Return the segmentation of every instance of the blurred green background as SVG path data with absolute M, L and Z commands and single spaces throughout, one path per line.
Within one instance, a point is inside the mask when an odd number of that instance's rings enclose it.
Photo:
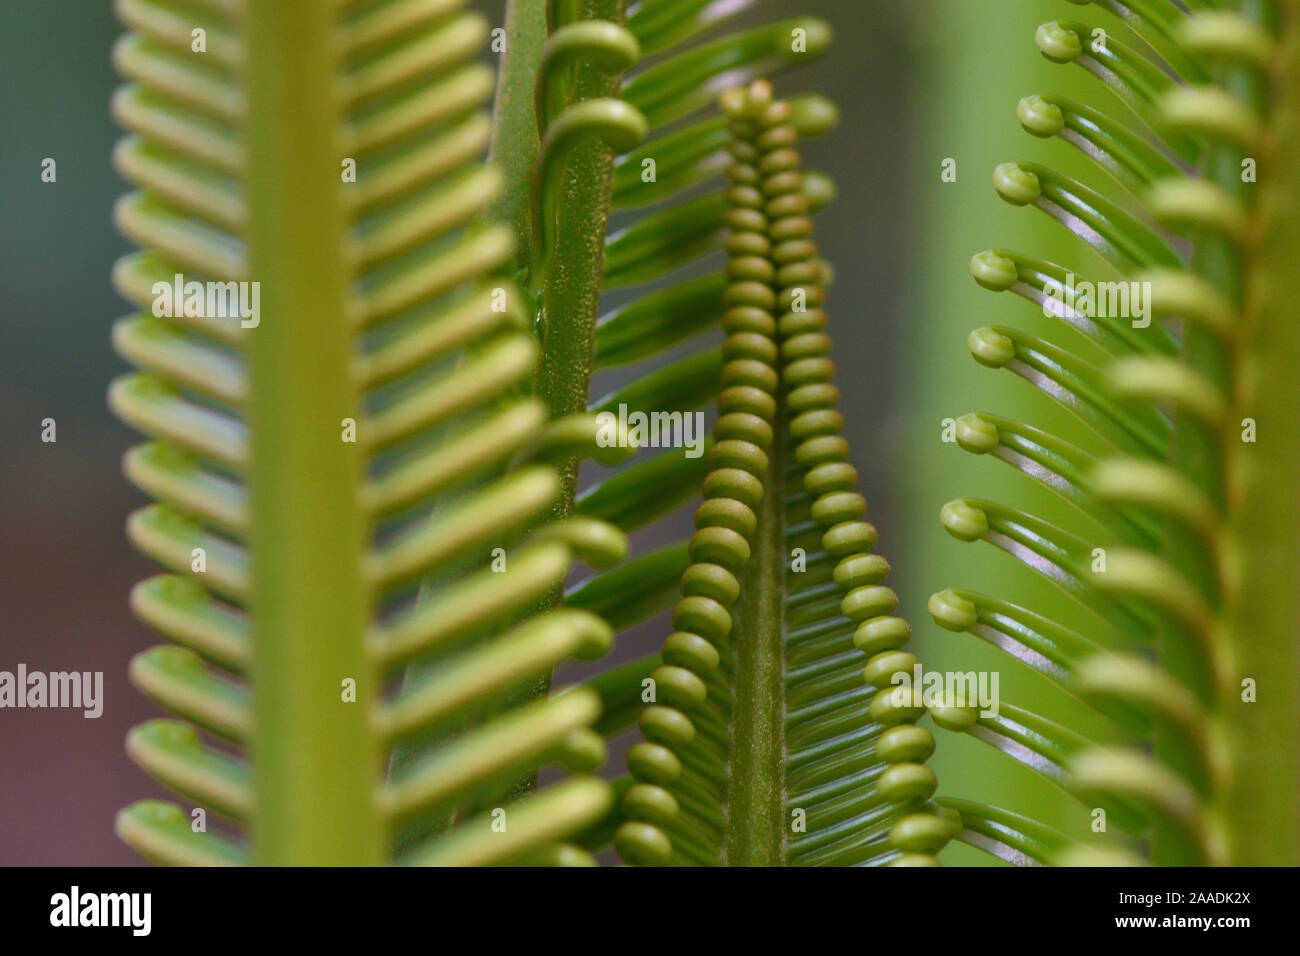
M 929 593 L 952 584 L 1024 601 L 1038 586 L 1004 556 L 949 540 L 937 521 L 940 505 L 961 493 L 1034 504 L 1042 497 L 1006 468 L 940 443 L 940 421 L 978 408 L 1012 414 L 1041 425 L 1057 420 L 1026 384 L 979 368 L 965 351 L 965 334 L 974 326 L 1003 321 L 1037 332 L 1033 308 L 977 289 L 965 267 L 972 252 L 1002 244 L 1071 263 L 1073 252 L 1037 213 L 1005 207 L 993 195 L 989 175 L 995 163 L 1020 156 L 1044 157 L 1072 171 L 1061 144 L 1037 144 L 1019 130 L 1013 111 L 1018 97 L 1036 91 L 1074 92 L 1080 79 L 1038 57 L 1031 38 L 1038 22 L 1082 12 L 1064 0 L 765 0 L 746 19 L 754 22 L 798 13 L 826 16 L 836 27 L 836 43 L 827 58 L 781 81 L 779 92 L 816 90 L 837 100 L 843 113 L 839 131 L 805 148 L 808 165 L 834 175 L 840 197 L 819 219 L 819 242 L 837 270 L 829 306 L 849 435 L 892 575 L 931 669 L 982 667 L 1002 670 L 1003 698 L 1042 693 L 1035 676 L 1016 673 L 1006 659 L 931 624 L 924 608 Z M 158 791 L 125 757 L 122 742 L 128 727 L 157 713 L 125 680 L 127 659 L 156 640 L 126 609 L 127 589 L 154 570 L 125 541 L 122 523 L 143 500 L 120 476 L 120 457 L 139 438 L 109 416 L 103 396 L 109 381 L 127 367 L 109 348 L 109 327 L 127 309 L 109 285 L 110 266 L 129 246 L 111 226 L 111 206 L 127 188 L 108 162 L 117 132 L 106 107 L 115 85 L 108 54 L 121 29 L 103 0 L 7 0 L 0 8 L 0 80 L 4 125 L 0 141 L 0 230 L 0 407 L 5 439 L 0 448 L 0 669 L 101 670 L 105 676 L 105 715 L 94 721 L 70 711 L 0 711 L 0 864 L 133 864 L 136 858 L 112 836 L 112 815 L 126 803 Z M 1079 813 L 1057 794 L 981 746 L 943 734 L 938 762 L 942 793 L 995 800 L 1028 786 L 1012 803 L 1068 826 Z M 57 420 L 57 444 L 41 443 L 41 419 Z M 57 160 L 57 183 L 39 181 L 44 157 Z M 957 160 L 957 182 L 939 179 L 943 159 Z M 959 848 L 947 852 L 948 862 L 977 862 L 977 856 Z M 478 4 L 498 24 L 501 0 Z

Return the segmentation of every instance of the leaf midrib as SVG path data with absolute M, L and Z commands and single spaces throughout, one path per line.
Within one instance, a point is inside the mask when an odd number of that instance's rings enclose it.
M 741 588 L 733 625 L 731 742 L 725 810 L 723 860 L 729 866 L 783 866 L 786 858 L 785 795 L 785 708 L 784 609 L 785 587 L 785 442 L 779 426 L 784 420 L 784 402 L 779 395 L 775 420 L 778 424 L 769 455 L 769 464 L 764 479 L 765 495 L 757 511 L 757 525 L 751 544 L 751 558 L 740 577 Z

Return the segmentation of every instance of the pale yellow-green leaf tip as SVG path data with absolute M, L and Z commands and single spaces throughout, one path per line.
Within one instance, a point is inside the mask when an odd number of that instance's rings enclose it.
M 969 333 L 966 344 L 971 354 L 979 363 L 991 368 L 1003 368 L 1015 359 L 1014 343 L 1007 335 L 990 327 L 980 327 Z
M 964 541 L 978 541 L 988 534 L 989 528 L 987 517 L 982 510 L 971 505 L 963 499 L 956 499 L 945 504 L 941 510 L 941 520 L 946 530 L 953 536 Z
M 1077 34 L 1058 20 L 1040 24 L 1035 33 L 1035 43 L 1041 54 L 1050 61 L 1057 63 L 1069 63 L 1081 55 L 1084 50 Z
M 1049 138 L 1059 133 L 1064 129 L 1065 123 L 1063 112 L 1057 105 L 1050 103 L 1037 93 L 1021 98 L 1017 106 L 1017 117 L 1023 128 L 1031 134 L 1043 138 Z
M 1018 271 L 1013 261 L 990 250 L 985 250 L 974 255 L 970 261 L 970 272 L 978 284 L 991 291 L 1005 291 L 1015 285 L 1019 278 Z
M 970 413 L 956 419 L 956 436 L 959 446 L 969 452 L 976 454 L 987 454 L 999 446 L 999 433 L 995 424 L 975 413 Z
M 993 173 L 993 184 L 1000 198 L 1014 205 L 1026 205 L 1037 201 L 1041 196 L 1041 186 L 1037 175 L 1014 162 L 998 164 Z
M 932 594 L 928 602 L 928 610 L 935 623 L 948 630 L 960 632 L 968 630 L 976 624 L 978 619 L 975 605 L 949 588 Z

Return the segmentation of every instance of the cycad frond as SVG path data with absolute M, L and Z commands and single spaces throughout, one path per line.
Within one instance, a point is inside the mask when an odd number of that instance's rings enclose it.
M 952 423 L 963 449 L 999 458 L 1073 505 L 1073 522 L 970 496 L 947 504 L 941 520 L 955 538 L 992 543 L 1058 587 L 1077 609 L 1027 608 L 956 586 L 931 596 L 933 620 L 1001 647 L 1062 692 L 1084 729 L 1021 706 L 929 705 L 937 725 L 983 739 L 1083 801 L 1078 832 L 1102 809 L 1111 832 L 1087 846 L 1018 812 L 939 796 L 917 660 L 848 456 L 824 308 L 830 268 L 819 259 L 811 217 L 834 192 L 827 177 L 803 170 L 798 141 L 834 126 L 836 107 L 816 95 L 776 101 L 766 77 L 807 61 L 829 43 L 829 27 L 809 16 L 726 32 L 757 0 L 508 0 L 499 78 L 478 61 L 489 25 L 459 0 L 116 0 L 129 33 L 117 46 L 118 169 L 141 189 L 117 205 L 118 227 L 144 248 L 117 264 L 115 284 L 141 311 L 116 324 L 113 344 L 140 370 L 112 384 L 110 404 L 153 440 L 126 454 L 127 476 L 157 501 L 129 518 L 128 536 L 169 571 L 135 588 L 132 607 L 172 642 L 132 661 L 131 680 L 174 716 L 132 730 L 128 753 L 170 790 L 227 822 L 208 832 L 174 804 L 145 800 L 121 812 L 117 831 L 144 855 L 167 864 L 581 864 L 610 842 L 633 864 L 931 866 L 954 836 L 1012 863 L 1291 863 L 1300 851 L 1298 701 L 1300 427 L 1286 398 L 1300 335 L 1284 300 L 1300 245 L 1293 169 L 1300 165 L 1300 4 L 1293 0 L 1094 0 L 1126 24 L 1119 38 L 1069 20 L 1040 27 L 1037 47 L 1051 61 L 1082 64 L 1120 99 L 1126 120 L 1061 96 L 1026 96 L 1016 112 L 1028 133 L 1074 145 L 1112 180 L 1100 191 L 1034 163 L 1004 163 L 993 176 L 1002 199 L 1048 212 L 1094 254 L 1090 271 L 996 248 L 970 262 L 979 285 L 1024 297 L 1070 330 L 1062 344 L 1000 325 L 974 330 L 967 347 L 983 366 L 1008 369 L 1074 414 L 1084 427 L 1060 435 L 988 413 Z M 623 632 L 674 608 L 662 650 L 554 692 L 555 667 L 603 655 Z M 636 458 L 629 417 L 681 419 L 712 406 L 719 417 L 698 458 L 670 446 Z M 649 530 L 698 500 L 692 536 L 628 558 L 628 534 Z M 1151 292 L 1144 322 L 1066 297 L 1085 277 L 1117 303 Z M 637 725 L 625 778 L 596 780 L 610 739 Z M 592 397 L 593 374 L 628 370 L 609 394 Z M 538 787 L 552 764 L 578 776 Z M 575 558 L 598 572 L 571 582 Z M 580 483 L 585 459 L 606 469 Z
M 1037 137 L 1060 136 L 1094 161 L 1125 193 L 1115 201 L 1045 167 L 1023 162 L 999 165 L 993 183 L 1005 202 L 1036 206 L 1066 226 L 1097 255 L 1092 275 L 1002 249 L 980 253 L 970 263 L 977 282 L 989 290 L 1016 292 L 1085 338 L 1064 348 L 1003 327 L 975 330 L 967 344 L 981 365 L 1011 370 L 1073 412 L 1092 432 L 1071 441 L 1001 417 L 974 413 L 956 421 L 956 440 L 969 452 L 994 455 L 1074 503 L 1082 520 L 1075 530 L 991 502 L 959 498 L 943 508 L 944 527 L 962 541 L 987 540 L 1049 579 L 1078 601 L 1069 619 L 1056 619 L 971 591 L 950 588 L 931 597 L 930 612 L 943 628 L 973 633 L 1008 652 L 1109 718 L 1104 737 L 1087 736 L 1006 704 L 993 716 L 968 707 L 934 708 L 936 723 L 980 737 L 1080 797 L 1087 813 L 1107 812 L 1109 839 L 1091 850 L 1007 812 L 954 801 L 967 826 L 961 838 L 1014 862 L 1109 862 L 1144 859 L 1163 864 L 1295 862 L 1299 832 L 1290 796 L 1297 782 L 1294 731 L 1297 536 L 1293 521 L 1265 530 L 1257 514 L 1267 472 L 1295 461 L 1294 429 L 1286 425 L 1256 445 L 1251 423 L 1281 418 L 1261 384 L 1283 385 L 1276 364 L 1254 353 L 1270 335 L 1291 342 L 1286 312 L 1272 290 L 1280 280 L 1270 242 L 1295 251 L 1295 227 L 1280 228 L 1273 205 L 1293 201 L 1294 132 L 1284 118 L 1294 105 L 1298 13 L 1292 3 L 1228 4 L 1098 3 L 1123 19 L 1139 38 L 1136 46 L 1077 22 L 1044 23 L 1035 36 L 1039 51 L 1054 62 L 1079 64 L 1102 80 L 1137 119 L 1122 124 L 1085 105 L 1052 96 L 1026 96 L 1017 109 L 1023 128 Z M 1275 608 L 1265 628 L 1253 607 L 1261 600 Z M 1272 687 L 1267 704 L 1249 690 L 1266 680 Z
M 644 737 L 627 756 L 636 783 L 622 798 L 631 821 L 618 830 L 619 851 L 635 862 L 715 865 L 928 864 L 956 830 L 955 816 L 929 803 L 937 781 L 924 763 L 935 744 L 929 731 L 914 724 L 925 711 L 891 687 L 893 674 L 911 670 L 916 657 L 900 650 L 911 634 L 906 621 L 894 615 L 898 598 L 883 582 L 889 562 L 871 552 L 876 540 L 844 439 L 824 310 L 824 267 L 816 258 L 790 103 L 772 101 L 770 85 L 761 82 L 726 98 L 732 128 L 727 285 L 719 414 L 686 572 L 660 666 L 651 673 L 657 700 L 640 715 Z
M 531 613 L 563 581 L 575 553 L 601 564 L 621 558 L 626 546 L 617 530 L 593 521 L 544 521 L 563 493 L 559 472 L 545 461 L 591 445 L 587 422 L 549 419 L 545 404 L 528 393 L 539 355 L 524 297 L 503 274 L 514 244 L 508 227 L 474 223 L 497 195 L 500 174 L 479 164 L 490 130 L 481 108 L 493 91 L 492 71 L 474 61 L 487 39 L 487 23 L 455 1 L 203 3 L 201 12 L 160 0 L 121 0 L 118 11 L 132 31 L 116 50 L 119 69 L 134 82 L 115 98 L 116 116 L 135 135 L 118 150 L 119 167 L 144 190 L 119 204 L 118 224 L 148 250 L 120 262 L 115 274 L 122 293 L 144 307 L 179 273 L 188 281 L 254 281 L 260 286 L 260 322 L 243 329 L 237 317 L 136 315 L 117 325 L 115 343 L 144 372 L 115 382 L 109 398 L 120 416 L 158 439 L 126 456 L 129 477 L 161 501 L 131 517 L 134 543 L 176 573 L 140 584 L 133 596 L 135 611 L 179 645 L 145 652 L 131 664 L 134 683 L 186 722 L 156 721 L 133 730 L 127 748 L 138 763 L 183 797 L 247 827 L 243 839 L 191 830 L 188 815 L 175 805 L 144 801 L 119 815 L 118 832 L 142 853 L 162 862 L 357 863 L 579 862 L 588 858 L 563 839 L 608 810 L 611 789 L 595 779 L 574 779 L 517 802 L 506 796 L 520 777 L 553 760 L 588 771 L 603 762 L 598 696 L 586 690 L 528 703 L 525 690 L 563 659 L 603 654 L 613 637 L 605 621 L 578 608 Z M 388 773 L 389 753 L 416 740 L 419 753 Z M 191 52 L 191 25 L 206 30 L 207 56 Z M 196 728 L 237 746 L 238 752 L 203 744 Z M 397 689 L 387 687 L 407 664 L 416 665 Z
M 528 259 L 532 285 L 539 289 L 544 366 L 539 388 L 555 408 L 572 411 L 688 414 L 709 404 L 717 394 L 723 363 L 721 349 L 696 348 L 662 366 L 654 359 L 718 326 L 723 310 L 724 274 L 705 270 L 724 243 L 726 199 L 718 189 L 692 194 L 692 188 L 718 181 L 725 163 L 725 118 L 710 113 L 717 82 L 789 68 L 819 53 L 829 39 L 826 25 L 810 18 L 785 21 L 694 43 L 698 36 L 751 4 L 716 7 L 678 0 L 644 0 L 629 13 L 624 36 L 591 30 L 591 22 L 553 22 L 548 47 L 562 48 L 576 61 L 623 67 L 625 51 L 632 48 L 658 57 L 620 83 L 621 102 L 632 114 L 616 111 L 608 99 L 585 100 L 562 55 L 544 56 L 538 99 L 543 111 L 539 191 L 556 190 L 546 175 L 572 175 L 582 162 L 547 162 L 554 127 L 568 120 L 592 137 L 620 139 L 611 174 L 608 145 L 600 171 L 604 187 L 567 197 L 570 216 L 554 228 L 555 240 L 535 240 Z M 707 471 L 704 459 L 684 457 L 681 448 L 670 448 L 612 472 L 574 494 L 574 514 L 604 519 L 629 532 L 646 527 L 695 498 Z M 631 627 L 670 606 L 688 561 L 684 541 L 635 558 L 625 567 L 582 584 L 565 598 L 569 605 L 589 607 L 600 593 L 612 593 L 613 574 L 637 583 L 636 601 L 617 600 L 618 628 Z M 807 135 L 825 131 L 835 122 L 834 106 L 818 96 L 799 100 L 795 120 Z M 608 394 L 589 399 L 588 383 L 593 372 L 641 363 L 651 366 Z M 589 242 L 604 242 L 603 268 L 579 282 L 572 263 L 589 259 Z M 634 697 L 606 705 L 630 718 L 640 689 L 625 684 Z M 831 187 L 819 176 L 807 190 L 815 202 L 824 204 Z M 605 238 L 607 210 L 629 213 Z M 600 314 L 606 292 L 623 301 Z M 541 197 L 534 206 L 548 215 L 557 208 Z M 550 228 L 533 223 L 531 234 L 548 238 Z M 584 199 L 601 203 L 600 214 L 592 214 Z M 547 319 L 558 313 L 566 318 L 562 329 Z M 683 97 L 678 85 L 685 81 L 692 92 Z

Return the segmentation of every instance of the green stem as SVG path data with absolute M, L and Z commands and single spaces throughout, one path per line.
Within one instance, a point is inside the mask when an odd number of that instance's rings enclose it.
M 1300 423 L 1295 412 L 1295 357 L 1300 354 L 1300 327 L 1295 318 L 1292 278 L 1300 247 L 1300 132 L 1293 119 L 1300 114 L 1300 5 L 1291 0 L 1280 5 L 1284 14 L 1269 127 L 1277 133 L 1272 149 L 1257 158 L 1262 177 L 1256 255 L 1246 279 L 1246 306 L 1237 360 L 1241 416 L 1257 420 L 1257 443 L 1233 442 L 1229 447 L 1232 529 L 1241 550 L 1239 588 L 1227 606 L 1228 632 L 1232 641 L 1234 681 L 1226 688 L 1223 724 L 1232 741 L 1232 784 L 1221 812 L 1233 865 L 1294 865 L 1300 849 L 1300 813 L 1295 798 L 1300 789 L 1300 572 L 1300 498 L 1295 491 L 1295 477 L 1300 471 Z M 1255 680 L 1257 701 L 1242 702 L 1241 679 Z
M 1253 648 L 1260 643 L 1253 632 L 1225 626 L 1209 673 L 1196 658 L 1193 643 L 1183 638 L 1162 641 L 1162 654 L 1166 668 L 1196 692 L 1222 731 L 1219 746 L 1233 769 L 1210 782 L 1207 794 L 1222 827 L 1237 831 L 1232 793 L 1241 789 L 1241 758 L 1258 743 L 1238 738 L 1235 729 L 1241 721 L 1239 676 L 1258 676 L 1240 669 L 1240 647 L 1233 647 L 1232 635 L 1248 634 Z M 1231 499 L 1231 464 L 1241 443 L 1237 429 L 1231 421 L 1221 430 L 1190 418 L 1176 422 L 1172 460 L 1233 523 L 1236 500 Z M 1227 347 L 1213 332 L 1190 324 L 1184 331 L 1184 356 L 1188 365 L 1225 396 L 1236 397 L 1248 378 L 1252 352 L 1240 341 Z M 1194 269 L 1237 306 L 1246 323 L 1246 289 L 1250 258 L 1234 238 L 1207 234 L 1196 241 Z M 1208 605 L 1224 615 L 1233 598 L 1231 582 L 1221 585 L 1213 555 L 1196 545 L 1190 534 L 1172 527 L 1165 547 L 1172 565 L 1198 586 Z M 1256 195 L 1257 186 L 1242 180 L 1240 151 L 1236 146 L 1215 144 L 1206 150 L 1202 166 L 1204 176 L 1244 206 L 1262 211 L 1267 208 Z M 1236 63 L 1215 67 L 1213 81 L 1263 116 L 1272 98 L 1266 81 L 1255 69 Z M 1200 863 L 1177 852 L 1180 839 L 1169 837 L 1166 827 L 1157 827 L 1153 847 L 1153 861 L 1164 864 Z M 1185 746 L 1158 736 L 1156 750 L 1171 767 L 1185 775 L 1193 761 Z M 1267 29 L 1272 27 L 1263 5 L 1245 0 L 1240 14 Z M 1289 496 L 1284 492 L 1261 499 L 1271 506 Z M 1221 852 L 1231 859 L 1239 832 Z M 1294 751 L 1296 720 L 1291 720 L 1289 738 Z M 1241 542 L 1252 555 L 1256 553 L 1253 539 Z M 1296 632 L 1294 616 L 1287 635 L 1293 642 Z M 1294 589 L 1293 583 L 1277 593 L 1285 595 Z M 1243 406 L 1239 418 L 1254 414 Z M 1246 802 L 1256 807 L 1255 795 Z M 1293 684 L 1286 696 L 1295 696 Z M 1281 163 L 1271 169 L 1288 169 Z
M 364 865 L 381 863 L 382 835 L 372 799 L 379 762 L 367 719 L 375 683 L 362 641 L 371 598 L 361 570 L 366 527 L 358 502 L 364 460 L 358 444 L 341 441 L 342 419 L 359 417 L 357 394 L 349 385 L 354 343 L 345 314 L 344 229 L 336 135 L 341 126 L 337 101 L 325 92 L 338 87 L 335 6 L 312 0 L 253 0 L 247 12 L 248 184 L 250 277 L 260 283 L 261 322 L 251 334 L 251 453 L 255 731 L 252 743 L 257 806 L 253 837 L 255 862 L 265 865 Z M 356 681 L 356 703 L 344 702 L 341 687 L 348 677 Z
M 596 322 L 603 283 L 604 250 L 612 186 L 612 149 L 595 139 L 574 147 L 564 172 L 555 250 L 542 297 L 540 321 L 542 333 L 543 358 L 538 378 L 539 393 L 556 416 L 584 411 L 587 405 Z M 578 67 L 574 89 L 574 101 L 617 95 L 620 75 L 612 75 L 587 62 Z M 625 0 L 587 0 L 582 18 L 624 21 Z M 570 461 L 562 471 L 564 482 L 563 511 L 571 510 L 577 479 L 577 461 Z
M 603 282 L 604 248 L 612 186 L 612 151 L 599 142 L 576 146 L 566 167 L 554 256 L 541 295 L 537 319 L 543 351 L 535 386 L 555 417 L 586 410 L 597 316 Z M 507 12 L 507 44 L 495 114 L 492 152 L 510 180 L 495 215 L 511 222 L 519 238 L 518 264 L 525 274 L 537 267 L 532 247 L 531 213 L 538 149 L 534 91 L 542 47 L 549 32 L 544 0 L 510 0 Z M 585 63 L 578 70 L 573 96 L 577 101 L 616 94 L 620 79 Z M 578 463 L 575 458 L 561 470 L 564 492 L 556 506 L 533 526 L 571 514 L 576 494 Z M 626 0 L 588 0 L 578 14 L 583 18 L 623 22 Z M 511 704 L 547 695 L 552 680 L 545 674 L 510 699 Z M 526 774 L 510 793 L 514 795 L 535 789 L 536 772 Z M 560 605 L 563 588 L 556 588 L 535 610 L 539 611 Z M 521 274 L 520 285 L 529 289 L 531 281 Z
M 785 535 L 785 448 L 780 426 L 773 440 L 768 471 L 764 478 L 765 495 L 759 507 L 750 560 L 741 576 L 741 589 L 731 639 L 733 649 L 731 742 L 728 792 L 726 797 L 725 862 L 731 866 L 784 866 L 787 833 L 784 778 L 785 756 L 785 654 L 783 630 L 786 562 Z M 776 420 L 779 426 L 785 422 L 783 401 L 779 396 Z
M 508 0 L 505 17 L 506 47 L 501 55 L 489 158 L 503 173 L 504 186 L 492 212 L 492 219 L 510 224 L 517 238 L 516 264 L 520 270 L 526 270 L 532 265 L 531 224 L 532 183 L 539 147 L 534 91 L 542 49 L 548 33 L 546 4 L 540 0 Z
M 603 285 L 604 250 L 612 188 L 612 149 L 595 140 L 574 147 L 564 171 L 555 249 L 542 292 L 538 322 L 542 344 L 542 356 L 536 381 L 538 392 L 556 418 L 587 410 L 596 322 Z M 616 94 L 620 80 L 588 63 L 579 66 L 574 88 L 574 102 Z M 571 514 L 576 493 L 579 462 L 574 457 L 561 468 L 563 495 L 544 520 L 563 518 Z M 605 19 L 622 23 L 626 0 L 588 0 L 580 14 L 585 19 Z M 549 674 L 539 679 L 524 697 L 542 696 L 550 690 Z M 545 606 L 557 606 L 563 597 L 559 588 L 549 596 Z

